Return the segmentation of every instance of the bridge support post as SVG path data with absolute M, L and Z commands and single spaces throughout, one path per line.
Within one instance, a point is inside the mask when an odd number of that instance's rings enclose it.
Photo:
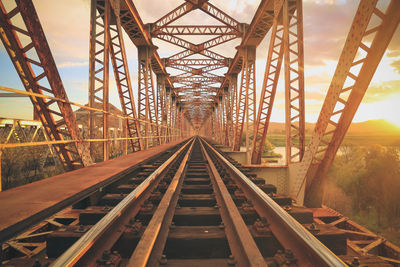
M 160 131 L 159 129 L 160 136 L 159 140 L 160 144 L 165 143 L 165 137 L 167 132 L 166 129 L 167 114 L 166 99 L 166 76 L 163 74 L 157 74 L 156 79 L 157 77 L 157 106 L 160 125 Z
M 145 122 L 142 123 L 142 127 L 144 134 L 145 139 L 144 146 L 146 149 L 150 146 L 156 146 L 159 142 L 158 116 L 157 103 L 155 97 L 153 78 L 152 68 L 151 63 L 151 57 L 154 51 L 155 47 L 143 46 L 138 46 L 138 65 L 139 69 L 138 74 L 138 108 L 139 118 Z M 152 136 L 151 140 L 148 138 Z
M 229 145 L 232 149 L 233 150 L 235 142 L 234 143 L 235 134 L 237 126 L 237 122 L 236 118 L 237 112 L 236 114 L 237 108 L 237 94 L 238 96 L 237 87 L 237 74 L 232 74 L 228 76 L 229 81 L 230 103 L 229 109 L 230 113 L 230 122 L 228 123 L 229 131 Z
M 110 25 L 110 4 L 109 0 L 104 1 L 92 0 L 91 5 L 90 34 L 90 45 L 89 68 L 89 107 L 98 108 L 97 102 L 101 105 L 101 109 L 105 111 L 102 115 L 102 124 L 103 132 L 102 136 L 104 140 L 102 148 L 102 157 L 104 161 L 109 159 L 108 126 L 109 94 L 109 51 L 110 33 L 109 29 Z M 89 118 L 89 139 L 96 139 L 96 116 L 94 111 L 90 109 Z M 91 141 L 90 145 L 92 156 L 95 152 L 95 145 Z
M 240 91 L 238 96 L 238 100 L 236 106 L 236 123 L 237 127 L 235 131 L 235 139 L 234 150 L 239 151 L 242 143 L 242 139 L 244 127 L 246 126 L 246 152 L 250 152 L 250 144 L 252 136 L 254 131 L 255 113 L 255 94 L 256 90 L 255 75 L 256 46 L 247 46 L 245 47 L 240 47 L 239 50 L 243 60 Z
M 137 120 L 137 116 L 134 98 L 128 65 L 126 53 L 121 24 L 119 5 L 119 1 L 111 1 L 111 6 L 114 12 L 111 13 L 112 21 L 116 23 L 109 26 L 110 46 L 110 50 L 111 60 L 114 72 L 114 75 L 122 109 L 122 113 L 130 119 L 125 119 L 125 128 L 127 132 L 127 137 L 132 138 L 128 140 L 124 140 L 125 143 L 129 142 L 132 151 L 138 151 L 143 149 L 143 141 L 141 137 L 139 121 Z
M 305 124 L 304 91 L 304 60 L 303 37 L 303 27 L 302 0 L 298 0 L 290 2 L 286 0 L 283 3 L 283 35 L 284 57 L 285 81 L 285 105 L 286 143 L 286 161 L 287 165 L 295 161 L 300 162 L 303 158 L 305 147 Z
M 275 5 L 274 8 L 273 23 L 267 58 L 267 60 L 262 89 L 260 97 L 260 102 L 258 110 L 254 136 L 252 148 L 251 164 L 260 164 L 264 145 L 265 145 L 267 133 L 275 97 L 282 64 L 283 58 L 283 25 L 281 20 L 279 20 L 279 16 L 282 12 L 282 1 L 279 5 Z

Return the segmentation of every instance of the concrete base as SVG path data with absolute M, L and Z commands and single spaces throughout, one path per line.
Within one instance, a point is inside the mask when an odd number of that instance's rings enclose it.
M 227 147 L 225 148 L 221 148 L 221 150 L 227 153 L 231 157 L 240 163 L 244 166 L 252 168 L 252 172 L 256 173 L 258 178 L 261 178 L 265 180 L 267 184 L 272 184 L 276 186 L 279 194 L 289 195 L 289 174 L 287 166 L 271 166 L 261 165 L 263 166 L 255 165 L 248 165 L 247 157 L 247 153 L 244 151 L 231 151 L 231 148 Z
M 261 178 L 265 180 L 267 184 L 272 184 L 276 186 L 277 188 L 277 193 L 279 194 L 288 195 L 289 193 L 289 188 L 288 184 L 289 180 L 288 173 L 288 168 L 285 166 L 262 166 L 248 165 L 244 165 L 244 166 L 252 168 L 252 172 L 256 174 L 257 174 L 257 178 Z

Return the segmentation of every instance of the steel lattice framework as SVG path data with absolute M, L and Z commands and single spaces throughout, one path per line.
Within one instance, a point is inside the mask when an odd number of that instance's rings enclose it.
M 89 139 L 83 139 L 71 106 L 76 104 L 69 101 L 38 17 L 31 0 L 15 0 L 15 6 L 7 9 L 0 0 L 0 10 L 1 40 L 25 88 L 23 92 L 2 86 L 2 90 L 29 96 L 44 132 L 66 170 L 92 165 L 93 147 L 88 145 L 97 142 L 102 142 L 103 159 L 107 160 L 110 154 L 109 117 L 116 116 L 124 119 L 125 142 L 129 142 L 131 151 L 137 151 L 175 140 L 179 137 L 197 133 L 210 137 L 237 152 L 245 145 L 248 163 L 259 165 L 267 136 L 280 74 L 284 73 L 286 142 L 286 157 L 290 175 L 290 194 L 300 202 L 314 207 L 321 204 L 326 174 L 342 141 L 380 61 L 400 21 L 400 1 L 392 0 L 385 11 L 379 9 L 379 0 L 361 0 L 345 44 L 313 134 L 307 149 L 305 143 L 305 105 L 303 23 L 302 0 L 261 0 L 250 24 L 240 22 L 206 0 L 187 0 L 154 22 L 144 24 L 132 0 L 91 0 L 89 67 L 89 101 L 87 106 L 77 105 L 89 111 Z M 257 102 L 256 54 L 263 55 L 264 51 L 258 51 L 258 47 L 269 32 L 271 36 L 266 57 L 266 64 L 261 93 Z M 138 51 L 138 82 L 135 86 L 131 81 L 123 36 L 124 31 Z M 112 66 L 123 115 L 112 114 L 109 103 L 109 68 Z M 176 22 L 197 9 L 220 23 L 214 25 L 204 24 L 183 25 Z M 178 50 L 166 58 L 160 58 L 154 39 L 174 45 Z M 241 39 L 235 55 L 224 55 L 216 52 L 215 47 L 231 45 L 234 39 Z M 193 36 L 201 36 L 205 39 L 195 44 Z M 102 114 L 101 124 L 95 118 L 96 111 Z M 15 22 L 16 15 L 22 17 L 22 26 Z M 133 92 L 136 87 L 138 92 L 136 106 Z M 379 25 L 371 22 L 373 16 L 379 19 Z M 241 142 L 245 134 L 246 143 Z

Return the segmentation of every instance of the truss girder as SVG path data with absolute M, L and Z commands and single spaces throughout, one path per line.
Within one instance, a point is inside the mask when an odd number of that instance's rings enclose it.
M 166 58 L 165 61 L 166 66 L 169 67 L 173 65 L 175 66 L 179 65 L 188 66 L 208 66 L 215 65 L 223 67 L 228 67 L 229 65 L 229 59 L 222 60 L 216 59 L 174 59 L 170 59 Z
M 205 1 L 200 7 L 201 10 L 208 14 L 212 17 L 218 20 L 229 27 L 236 30 L 236 31 L 241 32 L 242 30 L 241 28 L 243 24 L 240 23 L 230 16 L 215 6 Z
M 110 40 L 110 24 L 111 8 L 109 0 L 104 1 L 92 0 L 91 3 L 90 36 L 89 69 L 89 107 L 95 108 L 97 103 L 99 103 L 104 111 L 103 115 L 102 125 L 96 125 L 95 113 L 91 110 L 89 114 L 89 133 L 90 139 L 96 139 L 96 127 L 99 131 L 102 127 L 102 139 L 107 140 L 109 135 L 108 128 L 109 95 L 109 62 Z M 109 143 L 105 140 L 103 143 L 103 159 L 104 161 L 109 159 Z M 94 153 L 94 143 L 90 144 L 92 156 Z
M 284 0 L 282 12 L 283 18 L 283 35 L 284 57 L 285 83 L 285 108 L 286 142 L 286 163 L 287 165 L 293 162 L 298 162 L 302 160 L 305 148 L 305 122 L 304 77 L 304 60 L 303 37 L 303 27 L 302 0 L 288 1 L 290 0 Z
M 154 88 L 153 77 L 151 61 L 152 47 L 144 46 L 138 46 L 138 65 L 139 69 L 138 76 L 138 109 L 139 119 L 140 119 L 146 122 L 141 123 L 142 131 L 146 138 L 144 141 L 144 147 L 147 148 L 151 145 L 152 147 L 157 145 L 162 141 L 159 135 L 158 114 L 156 98 Z M 149 140 L 148 136 L 153 136 L 152 140 Z
M 246 151 L 248 151 L 251 142 L 250 137 L 253 133 L 254 124 L 255 118 L 255 94 L 256 90 L 255 85 L 255 67 L 256 51 L 255 47 L 251 46 L 249 47 L 244 47 L 240 48 L 240 52 L 243 58 L 244 63 L 242 69 L 240 90 L 237 97 L 236 110 L 234 144 L 233 149 L 239 152 L 242 141 L 242 137 L 244 128 L 246 125 Z
M 161 143 L 165 143 L 167 141 L 165 140 L 167 133 L 167 128 L 166 130 L 168 117 L 167 108 L 167 102 L 166 83 L 166 79 L 165 75 L 157 75 L 157 106 L 159 119 L 157 120 L 160 122 L 161 126 L 160 131 L 161 139 Z
M 189 2 L 187 2 L 182 4 L 165 15 L 158 20 L 154 23 L 153 24 L 153 31 L 156 32 L 161 29 L 165 27 L 174 21 L 178 19 L 188 13 L 194 9 L 194 5 Z
M 178 25 L 176 26 L 167 26 L 163 27 L 157 31 L 152 30 L 152 35 L 156 36 L 163 35 L 235 35 L 240 38 L 240 32 L 227 26 L 205 25 Z
M 113 69 L 123 114 L 129 117 L 130 119 L 126 121 L 126 128 L 129 138 L 129 142 L 131 145 L 132 151 L 136 151 L 143 150 L 143 142 L 141 135 L 139 121 L 137 120 L 137 116 L 134 98 L 127 60 L 126 52 L 123 37 L 120 21 L 119 12 L 116 7 L 113 7 L 115 18 L 115 25 L 110 25 L 110 52 Z
M 252 153 L 251 164 L 260 164 L 264 145 L 266 140 L 267 133 L 277 88 L 283 57 L 283 25 L 279 25 L 278 18 L 279 13 L 277 11 L 272 29 L 264 77 L 262 89 L 260 97 L 260 101 L 255 128 L 254 139 L 252 145 Z
M 58 98 L 68 101 L 67 95 L 64 88 L 55 63 L 48 44 L 35 9 L 31 0 L 16 0 L 16 6 L 8 13 L 0 1 L 0 22 L 2 29 L 0 36 L 6 50 L 24 86 L 27 91 Z M 70 170 L 79 167 L 88 166 L 93 163 L 87 143 L 83 142 L 76 120 L 69 102 L 64 102 L 44 99 L 31 96 L 30 99 L 34 107 L 36 114 L 38 114 L 46 133 L 52 141 L 70 139 L 78 141 L 68 144 L 58 144 L 53 146 L 63 165 L 66 170 Z M 21 15 L 25 29 L 13 24 L 13 21 L 16 15 Z M 20 39 L 29 40 L 27 44 L 23 46 L 24 41 Z M 36 54 L 38 58 L 31 56 Z
M 378 8 L 377 0 L 362 0 L 359 6 L 351 27 L 326 97 L 312 137 L 310 143 L 294 177 L 291 189 L 291 195 L 297 198 L 300 203 L 304 202 L 311 207 L 317 207 L 321 205 L 326 179 L 326 174 L 329 169 L 359 105 L 366 91 L 380 61 L 400 21 L 400 2 L 395 0 L 391 1 L 385 13 Z M 379 26 L 371 23 L 372 15 L 379 20 Z M 368 47 L 366 38 L 373 36 L 373 40 Z

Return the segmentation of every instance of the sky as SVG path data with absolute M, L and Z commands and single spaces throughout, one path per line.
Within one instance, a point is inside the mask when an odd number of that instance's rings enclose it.
M 348 33 L 359 3 L 359 0 L 303 0 L 305 67 L 306 113 L 306 121 L 311 122 L 316 121 Z M 90 0 L 73 0 L 65 1 L 43 0 L 32 0 L 35 6 L 68 96 L 69 100 L 83 104 L 87 103 L 88 92 L 89 22 Z M 375 119 L 385 119 L 400 126 L 400 51 L 400 29 L 398 28 L 373 78 L 369 88 L 353 120 L 357 122 Z M 250 23 L 253 16 L 261 0 L 210 0 L 211 3 L 223 10 L 240 22 Z M 153 22 L 183 2 L 183 0 L 133 0 L 144 23 Z M 28 119 L 32 119 L 32 105 L 28 98 L 0 98 L 0 117 Z M 19 78 L 2 44 L 0 44 L 0 85 L 17 89 L 24 90 Z M 261 91 L 269 40 L 269 33 L 257 49 L 256 73 L 257 77 L 257 92 Z M 135 93 L 137 86 L 137 50 L 125 34 L 125 40 L 131 77 Z M 271 121 L 284 122 L 284 83 L 281 75 Z M 214 20 L 197 9 L 175 23 L 182 24 L 214 24 Z M 156 39 L 152 41 L 159 47 L 158 52 L 162 58 L 178 52 L 177 48 L 162 41 Z M 229 57 L 233 57 L 236 51 L 234 47 L 239 44 L 241 40 L 235 40 L 213 50 Z M 120 107 L 116 88 L 112 73 L 110 71 L 110 102 L 116 106 Z M 389 0 L 381 0 L 382 8 L 388 4 Z M 5 4 L 14 0 L 4 0 Z M 193 42 L 201 42 L 193 38 Z

